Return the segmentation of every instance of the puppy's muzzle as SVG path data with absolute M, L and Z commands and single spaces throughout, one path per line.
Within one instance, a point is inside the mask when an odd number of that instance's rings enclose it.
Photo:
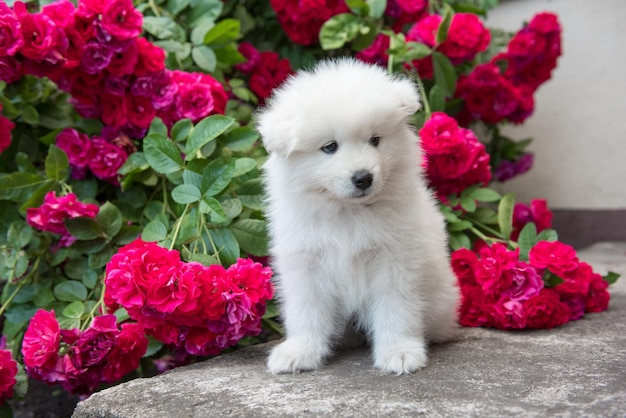
M 364 170 L 359 170 L 353 174 L 352 178 L 352 182 L 357 189 L 364 191 L 368 189 L 372 184 L 374 179 L 373 174 L 368 171 Z

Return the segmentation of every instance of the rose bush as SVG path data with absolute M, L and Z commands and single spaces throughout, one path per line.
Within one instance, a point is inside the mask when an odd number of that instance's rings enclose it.
M 324 57 L 348 55 L 415 78 L 425 106 L 412 119 L 420 134 L 424 152 L 424 172 L 438 199 L 450 233 L 451 261 L 463 294 L 459 320 L 465 326 L 490 326 L 504 329 L 551 328 L 607 308 L 610 298 L 607 287 L 618 275 L 599 276 L 551 231 L 551 213 L 544 199 L 516 205 L 513 194 L 501 195 L 489 187 L 493 180 L 503 182 L 532 168 L 533 155 L 526 150 L 530 140 L 516 141 L 499 133 L 503 123 L 522 123 L 534 111 L 534 92 L 550 77 L 560 54 L 560 25 L 554 13 L 539 13 L 514 35 L 486 27 L 481 18 L 496 1 L 350 0 L 252 2 L 219 0 L 150 2 L 79 0 L 57 0 L 40 7 L 34 2 L 0 3 L 0 263 L 2 332 L 12 355 L 31 377 L 84 396 L 129 376 L 163 371 L 236 346 L 265 341 L 281 331 L 273 301 L 267 237 L 259 169 L 267 155 L 249 122 L 254 111 L 296 70 Z M 0 399 L 27 390 L 10 357 L 0 352 Z

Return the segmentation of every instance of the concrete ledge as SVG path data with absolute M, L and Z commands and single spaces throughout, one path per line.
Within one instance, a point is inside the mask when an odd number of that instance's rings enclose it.
M 583 319 L 554 330 L 511 332 L 483 329 L 463 329 L 459 338 L 453 343 L 432 347 L 428 367 L 411 376 L 388 376 L 372 368 L 372 361 L 366 347 L 338 353 L 322 370 L 302 374 L 274 376 L 264 370 L 267 352 L 273 343 L 251 347 L 201 363 L 177 369 L 151 379 L 139 379 L 102 391 L 79 403 L 74 413 L 74 418 L 113 417 L 178 417 L 377 416 L 395 417 L 424 415 L 429 417 L 508 416 L 623 416 L 626 409 L 626 277 L 611 287 L 612 298 L 609 310 L 598 314 L 589 314 Z M 579 253 L 582 260 L 590 262 L 599 273 L 611 270 L 626 275 L 626 244 L 600 244 Z

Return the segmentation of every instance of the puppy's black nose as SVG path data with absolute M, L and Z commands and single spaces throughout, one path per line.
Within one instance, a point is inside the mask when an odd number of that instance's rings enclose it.
M 363 191 L 367 189 L 372 185 L 373 181 L 373 176 L 369 171 L 361 170 L 354 173 L 352 177 L 352 183 L 359 189 Z

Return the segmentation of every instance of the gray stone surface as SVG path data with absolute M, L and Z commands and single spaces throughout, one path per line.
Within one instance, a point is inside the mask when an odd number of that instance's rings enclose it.
M 373 416 L 481 417 L 518 416 L 540 417 L 549 416 L 626 416 L 626 277 L 611 287 L 612 300 L 607 312 L 592 314 L 554 330 L 507 332 L 485 329 L 464 329 L 456 342 L 432 347 L 428 367 L 411 376 L 388 376 L 374 369 L 366 347 L 340 352 L 321 370 L 301 374 L 274 376 L 265 371 L 266 354 L 273 343 L 251 347 L 201 363 L 177 369 L 151 379 L 139 379 L 102 391 L 79 403 L 74 413 L 74 418 L 111 417 L 223 417 L 334 416 L 356 417 Z M 626 243 L 620 244 L 600 244 L 579 253 L 582 260 L 589 261 L 600 274 L 610 270 L 626 275 Z

